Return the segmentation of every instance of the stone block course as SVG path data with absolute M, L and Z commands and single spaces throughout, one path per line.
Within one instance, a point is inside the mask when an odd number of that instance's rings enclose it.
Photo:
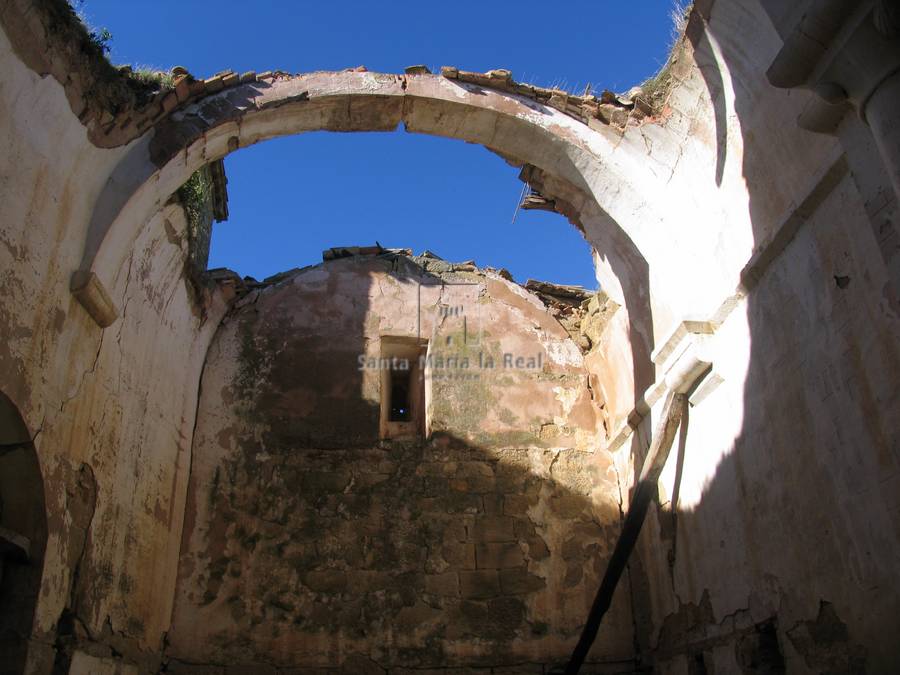
M 279 633 L 279 640 L 301 639 L 324 644 L 392 634 L 403 641 L 403 663 L 425 668 L 444 658 L 440 650 L 466 649 L 477 641 L 488 653 L 501 655 L 491 663 L 509 663 L 501 651 L 514 640 L 528 641 L 534 630 L 560 641 L 562 620 L 575 621 L 575 609 L 548 604 L 542 592 L 549 583 L 525 566 L 537 567 L 560 587 L 567 570 L 558 551 L 573 529 L 590 515 L 562 519 L 552 508 L 551 497 L 569 494 L 588 502 L 590 495 L 571 493 L 570 485 L 582 489 L 575 475 L 585 470 L 585 459 L 568 450 L 498 446 L 489 450 L 454 437 L 422 442 L 342 447 L 333 420 L 365 413 L 332 414 L 325 422 L 334 446 L 323 450 L 297 428 L 316 414 L 286 424 L 280 412 L 295 400 L 297 387 L 332 387 L 330 380 L 312 384 L 299 374 L 310 372 L 310 364 L 355 357 L 330 354 L 331 345 L 297 338 L 308 332 L 295 325 L 286 333 L 270 315 L 276 306 L 279 316 L 293 313 L 300 301 L 303 315 L 320 327 L 317 312 L 354 312 L 361 304 L 348 301 L 342 266 L 365 273 L 366 311 L 385 319 L 394 315 L 369 295 L 369 272 L 384 274 L 384 260 L 376 253 L 328 261 L 311 270 L 335 276 L 336 289 L 326 301 L 303 295 L 270 305 L 278 293 L 302 291 L 302 271 L 282 276 L 259 288 L 255 302 L 240 306 L 228 326 L 234 326 L 237 373 L 218 370 L 227 363 L 220 355 L 206 365 L 210 409 L 200 410 L 204 424 L 197 433 L 214 445 L 197 450 L 196 501 L 210 509 L 208 537 L 197 529 L 190 546 L 199 558 L 188 576 L 202 574 L 207 549 L 224 573 L 212 584 L 197 578 L 208 598 L 206 606 L 182 599 L 183 616 L 207 615 L 214 607 L 227 604 L 234 617 L 229 636 L 250 635 L 261 652 L 263 635 Z M 587 397 L 586 377 L 562 374 L 545 379 L 541 375 L 496 389 L 518 397 L 522 387 L 555 402 L 554 387 L 580 388 Z M 538 303 L 525 309 L 539 314 L 526 322 L 511 312 L 509 334 L 534 341 L 532 326 L 553 320 Z M 448 428 L 474 424 L 478 417 L 449 408 L 436 413 Z M 463 386 L 443 384 L 434 397 L 455 403 L 473 398 Z M 540 512 L 560 527 L 552 536 L 539 532 L 531 518 Z M 221 422 L 233 408 L 241 409 L 221 447 Z M 253 602 L 247 588 L 265 588 L 263 604 Z M 201 457 L 216 457 L 219 479 Z M 225 648 L 209 641 L 201 649 L 220 654 Z M 182 631 L 205 633 L 205 627 L 193 623 Z M 266 441 L 266 460 L 260 462 L 260 437 Z M 228 402 L 217 398 L 226 386 L 230 390 Z M 366 382 L 353 382 L 352 390 L 366 390 Z M 562 406 L 542 418 L 565 415 Z M 242 337 L 246 330 L 257 332 L 253 342 Z M 396 265 L 412 264 L 403 253 Z M 561 327 L 559 340 L 572 341 Z M 341 401 L 329 404 L 340 413 Z
M 103 147 L 114 147 L 128 143 L 147 128 L 148 122 L 137 121 L 132 125 L 109 126 L 99 121 L 105 112 L 113 112 L 120 118 L 136 116 L 154 121 L 203 96 L 213 95 L 230 88 L 253 82 L 290 79 L 295 76 L 279 71 L 266 71 L 259 74 L 250 71 L 240 74 L 230 70 L 224 70 L 207 79 L 194 82 L 186 69 L 178 66 L 170 72 L 177 79 L 173 89 L 176 94 L 175 105 L 169 103 L 150 116 L 140 105 L 140 98 L 134 96 L 123 70 L 116 70 L 101 56 L 96 57 L 97 62 L 82 68 L 70 68 L 72 44 L 66 42 L 63 30 L 61 46 L 50 40 L 51 46 L 41 57 L 46 66 L 63 85 L 73 113 L 85 122 L 95 143 Z M 440 76 L 431 76 L 425 66 L 411 66 L 403 77 L 442 77 L 521 95 L 542 103 L 552 105 L 564 113 L 585 124 L 599 118 L 593 105 L 596 96 L 576 96 L 557 90 L 549 90 L 515 82 L 510 71 L 498 68 L 484 73 L 465 72 L 453 67 L 442 67 Z M 48 34 L 42 26 L 47 17 L 39 16 L 39 12 L 30 12 L 24 22 L 45 39 Z M 101 101 L 107 98 L 116 101 L 116 105 L 108 107 L 91 99 L 99 92 Z M 363 66 L 343 72 L 367 72 Z M 626 115 L 634 106 L 629 102 L 626 106 Z M 165 94 L 170 90 L 163 85 L 161 93 Z
M 481 569 L 499 569 L 517 567 L 523 565 L 525 561 L 519 543 L 512 543 L 484 543 L 475 545 L 476 568 Z
M 473 522 L 468 534 L 470 540 L 477 542 L 511 542 L 515 540 L 515 519 L 508 516 L 478 516 Z
M 168 91 L 161 97 L 160 102 L 161 114 L 168 114 L 176 108 L 179 103 L 178 97 L 175 91 Z
M 503 514 L 510 516 L 522 516 L 526 514 L 529 508 L 537 504 L 538 500 L 537 496 L 532 497 L 527 495 L 515 494 L 506 494 L 503 500 Z
M 499 575 L 499 582 L 502 593 L 510 595 L 521 595 L 531 593 L 542 589 L 546 587 L 546 581 L 543 577 L 530 573 L 525 567 L 519 567 L 514 569 L 508 569 L 500 570 Z
M 425 591 L 433 595 L 458 597 L 460 593 L 460 589 L 459 578 L 457 572 L 452 571 L 441 574 L 431 575 L 426 575 L 425 580 Z
M 182 75 L 174 78 L 173 85 L 174 91 L 180 103 L 183 103 L 189 99 L 191 95 L 191 83 L 192 79 L 187 75 Z
M 483 495 L 482 499 L 483 505 L 483 510 L 486 515 L 504 515 L 504 495 L 495 493 L 488 493 Z
M 464 570 L 472 570 L 476 568 L 476 562 L 475 545 L 471 543 L 446 543 L 442 548 L 442 555 L 445 561 L 453 567 Z
M 319 571 L 311 571 L 306 574 L 304 578 L 304 584 L 314 591 L 325 593 L 339 593 L 345 591 L 347 587 L 347 576 L 346 572 L 338 570 L 321 570 Z
M 230 665 L 225 667 L 225 675 L 279 675 L 278 671 L 272 666 L 267 664 L 260 663 L 249 665 Z
M 206 95 L 216 93 L 224 88 L 224 79 L 220 74 L 203 80 Z
M 168 662 L 166 672 L 175 675 L 225 675 L 225 668 L 221 666 L 209 665 L 203 665 L 184 663 L 174 660 Z
M 484 599 L 497 597 L 500 593 L 500 589 L 498 572 L 494 570 L 474 570 L 470 571 L 459 571 L 459 577 L 460 593 L 463 598 L 470 599 Z

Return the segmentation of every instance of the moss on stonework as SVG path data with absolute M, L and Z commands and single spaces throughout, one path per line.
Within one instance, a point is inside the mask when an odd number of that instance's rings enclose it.
M 680 0 L 675 0 L 671 9 L 672 27 L 672 34 L 669 55 L 665 63 L 657 73 L 640 84 L 641 92 L 638 96 L 650 106 L 654 113 L 661 111 L 675 82 L 672 72 L 674 66 L 683 56 L 685 44 L 685 33 L 689 17 L 693 7 L 693 2 L 684 3 Z
M 122 69 L 111 64 L 107 57 L 114 36 L 105 28 L 90 26 L 72 3 L 61 0 L 42 0 L 33 3 L 33 8 L 41 17 L 51 39 L 69 54 L 76 53 L 83 57 L 79 65 L 81 69 L 81 80 L 88 88 L 84 93 L 103 108 L 114 114 L 126 109 L 138 108 L 150 100 L 160 89 L 168 86 L 163 80 L 151 81 L 147 79 L 130 77 L 130 68 Z
M 461 330 L 440 334 L 447 344 L 453 344 L 452 353 L 444 358 L 457 358 L 456 365 L 461 365 L 464 360 L 468 363 L 468 368 L 451 366 L 443 371 L 435 369 L 436 375 L 453 377 L 470 375 L 474 377 L 454 383 L 460 393 L 454 396 L 438 395 L 434 397 L 433 417 L 435 430 L 441 430 L 443 420 L 457 420 L 466 428 L 477 429 L 495 406 L 496 400 L 492 385 L 495 374 L 490 370 L 477 368 L 480 353 L 491 358 L 495 364 L 500 363 L 502 359 L 498 342 L 487 342 L 488 332 L 483 332 L 480 344 L 471 344 Z M 435 359 L 441 356 L 440 350 L 435 349 Z
M 208 164 L 195 172 L 175 193 L 175 197 L 181 205 L 185 214 L 188 245 L 188 254 L 185 263 L 185 279 L 191 301 L 200 317 L 205 316 L 204 294 L 211 283 L 206 278 L 206 273 L 214 217 L 213 194 L 213 178 Z
M 213 186 L 211 174 L 208 166 L 204 166 L 193 174 L 178 190 L 176 194 L 186 215 L 189 246 L 189 260 L 192 268 L 197 272 L 202 272 L 206 270 L 209 252 L 209 244 L 213 219 Z
M 209 498 L 209 504 L 211 508 L 214 508 L 217 500 L 220 476 L 220 467 L 217 466 L 215 469 L 210 489 Z
M 165 90 L 174 88 L 174 77 L 170 72 L 149 68 L 140 67 L 134 69 L 126 70 L 127 76 L 136 81 L 153 87 L 157 90 Z

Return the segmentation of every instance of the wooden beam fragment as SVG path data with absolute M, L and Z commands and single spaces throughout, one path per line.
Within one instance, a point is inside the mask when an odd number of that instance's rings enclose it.
M 618 540 L 595 598 L 582 633 L 565 670 L 566 675 L 577 675 L 595 639 L 604 616 L 610 606 L 615 590 L 638 538 L 649 506 L 656 493 L 658 480 L 669 454 L 687 403 L 687 394 L 671 392 L 665 402 L 662 415 L 647 454 Z

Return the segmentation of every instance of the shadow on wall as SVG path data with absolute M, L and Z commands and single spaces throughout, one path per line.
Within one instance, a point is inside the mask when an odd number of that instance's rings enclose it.
M 32 439 L 17 409 L 4 394 L 0 391 L 0 673 L 22 673 L 30 639 L 32 623 L 40 587 L 47 533 L 46 514 L 42 479 Z
M 627 311 L 633 375 L 633 387 L 638 396 L 653 383 L 654 318 L 650 300 L 649 265 L 627 231 L 598 205 L 585 170 L 597 160 L 577 136 L 569 140 L 527 118 L 523 110 L 533 110 L 533 104 L 514 100 L 499 92 L 448 78 L 397 79 L 409 96 L 397 97 L 385 88 L 382 95 L 372 95 L 371 82 L 354 80 L 360 73 L 310 73 L 297 80 L 271 81 L 259 80 L 204 99 L 183 115 L 165 116 L 156 126 L 148 148 L 151 161 L 139 175 L 129 161 L 121 163 L 98 201 L 92 244 L 101 259 L 113 248 L 103 241 L 107 227 L 118 232 L 145 221 L 139 216 L 121 216 L 131 195 L 151 191 L 185 171 L 180 158 L 222 153 L 219 147 L 227 137 L 227 153 L 283 135 L 325 130 L 335 132 L 394 132 L 401 123 L 407 132 L 445 137 L 482 145 L 521 170 L 521 179 L 535 189 L 584 234 L 593 248 L 604 253 L 603 270 L 623 292 L 616 302 L 624 302 Z M 262 121 L 277 108 L 280 117 L 277 124 Z M 559 153 L 559 139 L 563 137 L 571 152 Z M 444 86 L 454 88 L 453 100 L 448 101 Z M 554 166 L 552 170 L 540 169 L 537 164 Z M 347 96 L 354 114 L 348 116 Z M 309 91 L 320 90 L 309 102 Z M 335 86 L 340 95 L 328 94 Z M 509 114 L 522 105 L 518 115 Z
M 575 441 L 562 437 L 484 435 L 485 446 L 446 430 L 428 440 L 379 442 L 379 404 L 357 364 L 369 336 L 378 335 L 388 320 L 374 315 L 368 295 L 380 281 L 363 269 L 316 278 L 317 269 L 305 273 L 301 298 L 289 286 L 272 288 L 267 300 L 246 298 L 221 328 L 208 357 L 199 410 L 167 672 L 206 672 L 235 663 L 264 672 L 301 667 L 359 673 L 467 666 L 485 674 L 502 665 L 533 672 L 566 662 L 620 527 L 618 498 L 597 499 L 597 486 L 607 484 L 610 458 L 597 452 L 552 447 Z M 591 658 L 618 673 L 633 670 L 633 633 L 628 594 L 622 593 L 613 607 L 609 633 L 596 645 Z M 456 421 L 475 437 L 492 404 L 481 382 L 431 386 L 457 391 L 451 400 L 435 401 L 437 416 Z M 428 278 L 417 267 L 409 271 L 395 259 L 390 275 L 401 280 Z M 545 372 L 535 376 L 565 386 L 565 375 Z M 415 307 L 400 306 L 413 322 Z
M 746 330 L 749 359 L 743 389 L 728 397 L 727 384 L 693 411 L 694 420 L 677 459 L 675 497 L 649 518 L 641 539 L 641 560 L 648 578 L 636 592 L 638 633 L 659 672 L 713 672 L 738 667 L 744 672 L 887 672 L 900 656 L 895 638 L 900 628 L 897 567 L 900 514 L 895 505 L 898 435 L 896 375 L 899 371 L 897 303 L 851 173 L 840 174 L 823 190 L 817 189 L 836 173 L 822 159 L 836 140 L 802 131 L 791 118 L 773 114 L 768 121 L 760 110 L 795 109 L 786 92 L 775 92 L 765 80 L 764 49 L 750 55 L 743 47 L 754 30 L 761 46 L 773 42 L 773 29 L 760 8 L 722 0 L 695 10 L 687 32 L 716 110 L 718 162 L 715 179 L 720 185 L 727 155 L 726 98 L 716 54 L 722 58 L 734 85 L 734 110 L 742 127 L 744 152 L 741 174 L 747 185 L 755 251 L 773 243 L 773 235 L 799 205 L 806 221 L 748 290 L 745 310 L 736 310 L 720 330 L 739 352 Z M 736 420 L 733 447 L 718 449 L 728 434 L 728 419 Z M 706 29 L 718 43 L 712 48 Z
M 194 500 L 208 500 L 207 517 L 191 534 L 206 541 L 182 557 L 182 572 L 169 653 L 179 672 L 191 672 L 188 663 L 281 667 L 342 667 L 354 672 L 391 668 L 484 667 L 564 664 L 581 629 L 592 589 L 598 584 L 619 529 L 617 509 L 592 502 L 587 484 L 582 492 L 556 479 L 547 454 L 520 450 L 483 451 L 445 434 L 427 444 L 401 443 L 351 450 L 312 450 L 265 446 L 266 461 L 260 462 L 248 447 L 215 467 L 212 480 L 192 485 Z M 612 610 L 605 637 L 596 645 L 591 660 L 632 671 L 630 609 L 624 592 Z M 591 456 L 567 456 L 568 471 L 581 471 L 586 483 L 591 480 Z

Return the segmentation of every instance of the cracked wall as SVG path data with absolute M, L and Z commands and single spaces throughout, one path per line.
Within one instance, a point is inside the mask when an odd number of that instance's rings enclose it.
M 339 259 L 289 274 L 243 298 L 226 318 L 211 347 L 204 371 L 173 626 L 168 636 L 171 671 L 192 672 L 190 664 L 268 668 L 349 668 L 370 661 L 397 673 L 420 668 L 521 666 L 523 672 L 540 672 L 543 664 L 564 663 L 619 527 L 618 487 L 610 458 L 596 442 L 599 408 L 591 393 L 581 351 L 537 297 L 502 277 L 434 259 L 387 255 Z M 381 372 L 359 368 L 359 357 L 378 359 L 383 337 L 415 337 L 420 331 L 430 342 L 427 368 L 431 438 L 425 441 L 378 441 Z M 592 660 L 628 664 L 633 636 L 628 595 L 622 594 L 615 605 L 608 634 L 596 645 Z M 458 317 L 445 311 L 465 305 L 467 343 Z M 504 353 L 523 359 L 521 368 L 504 364 Z
M 166 601 L 158 602 L 160 589 L 174 588 L 174 568 L 180 536 L 180 511 L 193 421 L 200 364 L 217 321 L 215 300 L 210 305 L 210 320 L 202 324 L 183 277 L 187 249 L 183 212 L 174 204 L 157 213 L 123 265 L 112 273 L 110 289 L 122 315 L 115 327 L 101 331 L 68 292 L 70 272 L 81 257 L 89 214 L 103 184 L 106 167 L 117 162 L 117 152 L 99 152 L 85 141 L 84 131 L 76 117 L 56 114 L 69 106 L 52 79 L 43 79 L 20 65 L 3 33 L 0 48 L 4 66 L 4 92 L 17 87 L 20 97 L 3 97 L 2 132 L 7 151 L 1 179 L 4 199 L 0 254 L 2 258 L 2 390 L 16 403 L 33 435 L 46 495 L 48 534 L 43 563 L 42 590 L 33 625 L 32 668 L 49 668 L 57 658 L 65 661 L 73 639 L 108 656 L 111 645 L 139 661 L 158 651 L 170 617 Z
M 697 61 L 721 107 L 724 179 L 736 168 L 747 186 L 747 202 L 756 252 L 741 272 L 743 301 L 725 312 L 705 348 L 719 384 L 711 394 L 697 396 L 659 485 L 659 505 L 648 518 L 638 548 L 645 575 L 634 590 L 637 616 L 644 616 L 641 648 L 646 660 L 662 673 L 707 672 L 888 672 L 897 664 L 898 581 L 896 571 L 898 513 L 894 493 L 898 465 L 896 368 L 900 330 L 897 289 L 884 246 L 897 237 L 890 187 L 859 120 L 850 115 L 840 135 L 822 136 L 797 129 L 790 114 L 765 114 L 804 104 L 803 92 L 775 90 L 761 76 L 782 43 L 760 6 L 716 2 L 700 9 L 707 25 L 690 27 Z M 639 467 L 659 402 L 618 456 L 625 477 Z M 861 177 L 880 170 L 881 187 L 874 192 Z M 863 147 L 870 147 L 866 164 L 851 162 Z M 867 215 L 875 203 L 883 205 L 878 220 Z

